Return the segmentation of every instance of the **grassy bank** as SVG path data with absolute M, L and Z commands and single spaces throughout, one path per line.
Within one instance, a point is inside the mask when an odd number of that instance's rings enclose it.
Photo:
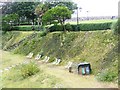
M 54 57 L 61 58 L 62 61 L 61 64 L 62 65 L 66 64 L 68 61 L 72 61 L 77 63 L 84 62 L 90 62 L 92 66 L 92 70 L 93 74 L 98 75 L 98 78 L 103 81 L 116 81 L 117 79 L 118 71 L 117 73 L 118 67 L 118 60 L 117 56 L 118 56 L 117 50 L 118 46 L 117 45 L 118 41 L 117 40 L 117 36 L 115 36 L 111 30 L 106 31 L 102 30 L 103 31 L 92 31 L 74 32 L 69 32 L 65 33 L 61 32 L 55 32 L 49 33 L 46 35 L 41 35 L 41 32 L 36 32 L 36 34 L 34 38 L 29 39 L 29 38 L 24 40 L 18 47 L 14 49 L 14 53 L 26 55 L 30 52 L 33 52 L 35 57 L 39 52 L 45 56 L 50 56 L 50 61 L 54 61 Z M 3 42 L 5 45 L 2 46 L 8 45 L 6 44 L 11 41 L 11 39 L 9 39 L 7 43 L 5 42 Z M 11 38 L 19 38 L 19 36 L 14 36 Z M 4 35 L 2 36 L 5 38 L 6 38 Z

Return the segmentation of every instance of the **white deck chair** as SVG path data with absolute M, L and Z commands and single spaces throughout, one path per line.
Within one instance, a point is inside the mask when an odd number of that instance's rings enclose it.
M 68 70 L 71 66 L 72 67 L 73 62 L 70 62 L 67 68 Z
M 46 62 L 45 60 L 46 64 L 50 59 L 50 57 L 47 57 Z
M 26 56 L 28 59 L 31 54 L 31 52 Z
M 71 62 L 69 61 L 67 65 L 66 64 L 65 68 L 69 68 L 67 67 L 69 66 Z
M 57 57 L 53 63 L 52 61 L 52 64 L 56 64 L 58 61 Z
M 41 61 L 45 62 L 46 61 L 48 57 L 46 55 L 45 58 Z
M 61 61 L 62 60 L 58 59 L 56 64 L 54 65 L 58 65 Z
M 40 53 L 39 55 L 38 53 L 37 56 L 36 55 L 35 60 L 39 60 L 41 57 Z
M 26 57 L 30 59 L 31 57 L 32 59 L 33 54 L 34 53 L 29 53 Z

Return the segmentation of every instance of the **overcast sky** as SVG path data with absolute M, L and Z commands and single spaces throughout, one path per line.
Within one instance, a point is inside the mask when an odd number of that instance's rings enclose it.
M 79 14 L 80 18 L 82 16 L 118 16 L 118 3 L 120 0 L 73 0 L 74 2 L 78 4 L 79 7 L 82 7 L 81 13 L 79 9 Z M 86 12 L 87 10 L 88 12 L 89 13 Z M 72 15 L 75 16 L 75 15 L 76 14 Z
M 118 16 L 118 3 L 120 0 L 71 0 L 78 4 L 78 7 L 82 7 L 81 13 L 79 9 L 79 17 L 81 17 L 86 16 L 84 17 L 89 16 Z M 76 11 L 75 14 L 71 15 L 74 17 L 76 17 Z M 1 1 L 11 1 L 9 0 L 0 0 Z

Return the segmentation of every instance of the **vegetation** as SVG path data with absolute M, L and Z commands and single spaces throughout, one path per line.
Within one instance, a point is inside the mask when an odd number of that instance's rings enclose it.
M 58 1 L 57 2 L 55 1 L 51 1 L 51 3 L 47 2 L 43 2 L 45 3 L 43 5 L 42 3 L 37 6 L 35 10 L 36 15 L 38 16 L 40 21 L 39 22 L 43 20 L 41 20 L 43 15 L 44 15 L 47 10 L 48 12 L 48 10 L 58 6 L 64 6 L 68 8 L 72 13 L 74 9 L 75 10 L 77 7 L 78 6 L 71 1 L 62 2 Z
M 2 55 L 1 59 L 0 63 L 1 61 L 0 66 L 0 70 L 13 65 L 21 63 L 24 61 L 25 56 L 21 55 L 16 55 L 12 53 L 9 53 L 5 51 L 0 50 L 0 54 Z M 16 61 L 17 61 L 17 62 L 16 63 Z
M 7 11 L 3 11 L 3 16 L 2 21 L 3 25 L 2 30 L 3 30 L 7 33 L 3 33 L 2 40 L 3 40 L 2 45 L 2 49 L 5 50 L 10 50 L 14 52 L 12 53 L 18 54 L 27 55 L 32 51 L 34 54 L 34 56 L 38 54 L 39 53 L 43 54 L 43 57 L 47 56 L 51 57 L 50 61 L 53 61 L 55 57 L 61 59 L 62 61 L 59 65 L 63 65 L 69 61 L 72 61 L 76 63 L 85 62 L 90 62 L 90 63 L 92 67 L 92 74 L 96 75 L 98 80 L 112 82 L 110 81 L 117 82 L 118 76 L 118 70 L 117 72 L 118 66 L 118 60 L 117 56 L 119 55 L 118 48 L 118 38 L 116 34 L 119 34 L 119 20 L 112 25 L 111 21 L 107 22 L 87 23 L 81 23 L 77 25 L 68 23 L 65 26 L 65 21 L 66 19 L 70 19 L 74 9 L 76 9 L 76 5 L 74 3 L 70 2 L 61 2 L 57 1 L 59 2 L 50 2 L 52 3 L 45 2 L 44 4 L 40 2 L 41 3 L 33 2 L 35 3 L 29 2 L 15 2 L 7 3 L 3 5 L 2 9 Z M 23 86 L 24 87 L 21 83 L 27 81 L 28 79 L 32 79 L 32 77 L 36 76 L 38 77 L 34 78 L 36 82 L 35 83 L 32 87 L 37 87 L 40 82 L 42 86 L 38 86 L 41 87 L 45 87 L 43 86 L 52 87 L 56 84 L 56 78 L 55 79 L 50 77 L 50 80 L 47 80 L 48 85 L 44 81 L 45 85 L 41 82 L 45 79 L 41 79 L 45 77 L 46 78 L 50 76 L 44 76 L 44 71 L 40 69 L 39 68 L 36 63 L 28 63 L 30 64 L 25 64 L 21 66 L 14 68 L 9 72 L 5 73 L 3 78 L 4 82 L 4 87 L 11 86 L 10 82 L 11 83 L 13 83 L 18 81 L 17 86 L 20 82 L 19 86 Z M 10 57 L 4 60 L 4 65 L 0 68 L 3 68 L 9 65 L 14 64 Z M 37 32 L 30 32 L 28 33 L 15 31 L 7 32 L 5 31 L 14 30 L 25 31 L 38 30 L 43 30 L 45 31 Z M 33 26 L 27 25 L 29 26 L 15 26 L 21 24 L 19 23 L 26 24 L 27 20 L 29 25 L 32 22 Z M 72 31 L 70 32 L 65 32 L 67 33 L 59 32 L 60 31 L 67 31 Z M 33 25 L 37 23 L 35 22 L 38 22 L 38 27 Z M 55 82 L 48 82 L 52 79 L 55 81 Z M 115 35 L 113 33 L 110 29 L 114 30 Z M 7 74 L 11 76 L 7 78 Z M 40 22 L 41 23 L 41 27 L 39 27 Z M 17 62 L 21 62 L 24 60 L 21 60 Z M 36 15 L 35 16 L 34 9 L 36 13 Z M 73 31 L 79 31 L 77 32 L 72 32 Z M 44 25 L 49 25 L 45 27 Z M 52 33 L 47 33 L 50 31 Z M 38 21 L 37 19 L 38 16 Z M 52 31 L 57 31 L 55 32 Z
M 2 9 L 2 15 L 3 13 L 2 20 L 3 18 L 2 22 L 2 26 L 3 24 L 2 30 L 6 31 L 5 32 L 10 30 L 14 30 L 12 28 L 12 26 L 21 25 L 36 25 L 38 24 L 38 28 L 37 28 L 38 30 L 42 29 L 40 30 L 44 29 L 42 27 L 43 27 L 42 22 L 43 24 L 42 17 L 45 13 L 46 12 L 50 9 L 52 9 L 52 8 L 57 6 L 62 8 L 64 5 L 64 7 L 68 7 L 68 8 L 72 13 L 75 8 L 76 10 L 77 5 L 70 1 L 64 2 L 63 2 L 56 1 L 51 3 L 47 2 L 44 2 L 44 4 L 41 2 L 7 2 L 3 4 Z M 61 21 L 59 16 L 59 24 L 60 22 L 63 26 L 62 22 L 66 21 L 64 20 Z M 15 30 L 17 29 L 18 30 L 20 29 L 16 27 Z M 68 16 L 64 16 L 65 17 L 69 18 L 68 17 Z M 39 26 L 40 24 L 41 26 L 40 28 Z M 63 18 L 63 14 L 62 17 Z M 38 17 L 38 21 L 37 19 Z M 33 28 L 32 30 L 34 30 Z
M 21 74 L 23 78 L 28 78 L 30 76 L 34 75 L 39 72 L 39 68 L 38 67 L 34 62 L 31 62 L 27 64 L 23 64 L 21 68 L 20 67 Z
M 90 88 L 97 87 L 98 89 L 98 84 L 100 88 L 108 87 L 117 88 L 117 84 L 109 83 L 103 83 L 96 81 L 94 76 L 92 75 L 91 75 L 88 77 L 82 77 L 78 75 L 73 73 L 74 74 L 69 73 L 61 67 L 57 68 L 59 67 L 51 67 L 47 64 L 42 64 L 38 63 L 40 71 L 34 75 L 30 76 L 27 78 L 23 78 L 22 74 L 21 76 L 21 71 L 22 65 L 18 65 L 17 67 L 13 68 L 9 71 L 4 71 L 2 74 L 2 78 L 0 75 L 1 79 L 1 88 L 47 88 L 45 87 L 50 88 L 69 88 L 67 87 L 72 88 L 86 88 L 86 87 Z M 9 56 L 13 57 L 11 58 L 11 60 L 13 64 L 16 59 L 16 56 L 18 56 L 18 55 L 14 55 L 10 53 L 12 52 L 7 52 L 3 51 L 2 54 L 6 53 L 6 58 L 10 58 Z M 19 61 L 18 59 L 21 58 L 23 58 L 23 56 L 19 55 L 19 56 L 17 60 Z M 4 58 L 1 60 L 6 61 Z M 24 59 L 25 61 L 25 56 Z M 79 82 L 82 81 L 84 82 Z
M 20 26 L 16 26 L 12 27 L 12 31 L 38 31 L 38 26 L 26 25 L 22 25 Z
M 65 24 L 65 28 L 67 31 L 86 31 L 101 30 L 106 30 L 111 28 L 112 23 L 115 23 L 117 21 L 115 20 L 105 20 L 107 21 L 99 20 L 95 20 L 93 21 L 84 21 L 80 22 L 79 26 L 79 30 L 78 30 L 77 25 L 71 23 L 67 23 Z M 34 31 L 32 30 L 37 31 L 38 31 L 38 25 L 33 26 L 31 25 L 23 25 L 19 26 L 14 26 L 12 27 L 12 31 L 15 31 L 13 30 L 18 31 Z M 57 25 L 56 20 L 53 27 L 53 25 L 49 25 L 45 26 L 43 30 L 47 29 L 48 30 L 52 32 L 55 31 L 63 31 L 63 27 L 61 25 Z
M 78 25 L 73 25 L 74 24 L 70 25 L 69 23 L 69 29 L 70 27 L 69 31 L 88 31 L 101 30 L 106 30 L 111 28 L 112 22 L 108 22 L 106 23 L 82 23 Z M 54 31 L 63 31 L 63 26 L 59 25 L 53 25 L 55 26 L 51 26 L 49 29 L 49 31 L 53 32 Z M 66 30 L 68 28 L 68 24 L 64 26 L 66 27 Z M 79 28 L 76 27 L 78 26 Z
M 11 69 L 10 72 L 5 72 L 2 74 L 2 78 L 1 83 L 2 81 L 1 85 L 2 83 L 2 88 L 29 88 L 27 87 L 32 88 L 39 88 L 37 87 L 42 88 L 47 88 L 45 87 L 51 88 L 55 87 L 56 84 L 59 83 L 59 79 L 58 81 L 57 78 L 54 76 L 47 74 L 40 69 L 40 71 L 35 74 L 31 76 L 28 76 L 27 72 L 25 72 L 21 69 L 27 70 L 27 67 L 30 71 L 29 70 L 29 75 L 31 75 L 30 70 L 31 72 L 36 71 L 36 67 L 35 69 L 36 65 L 33 70 L 33 67 L 29 67 L 32 66 L 32 65 L 33 64 L 29 65 L 30 64 L 26 65 L 26 67 L 21 67 L 24 65 L 18 65 L 20 66 Z M 32 68 L 32 70 L 30 69 L 28 68 Z
M 111 25 L 111 29 L 115 32 L 113 33 L 118 35 L 119 34 L 120 34 L 119 26 L 120 22 L 120 19 L 118 19 L 117 22 L 113 22 L 112 27 Z
M 35 13 L 34 15 L 34 10 L 35 8 L 38 4 L 38 2 L 14 2 L 8 3 L 10 2 L 6 3 L 5 3 L 2 8 L 3 9 L 2 12 L 3 15 L 16 14 L 20 15 L 19 16 L 19 22 L 18 20 L 19 25 L 21 21 L 23 22 L 24 21 L 28 21 L 29 24 L 31 19 L 34 24 L 34 20 L 36 17 Z
M 92 66 L 93 74 L 97 75 L 100 71 L 101 74 L 103 72 L 104 74 L 103 70 L 108 69 L 108 71 L 111 70 L 111 72 L 115 72 L 115 76 L 117 76 L 117 70 L 118 66 L 117 65 L 118 61 L 117 56 L 118 56 L 117 47 L 118 40 L 117 42 L 117 36 L 113 34 L 111 30 L 107 31 L 103 31 L 103 30 L 101 31 L 97 31 L 91 32 L 93 31 L 76 32 L 72 32 L 66 33 L 58 32 L 48 33 L 45 37 L 41 36 L 41 33 L 37 33 L 35 37 L 29 40 L 29 39 L 24 40 L 24 41 L 20 46 L 15 49 L 14 48 L 14 53 L 18 53 L 21 54 L 26 55 L 31 51 L 36 55 L 41 52 L 42 52 L 44 56 L 48 55 L 46 56 L 61 58 L 62 60 L 61 64 L 64 64 L 70 60 L 74 61 L 75 62 L 84 62 L 82 61 L 90 62 Z M 116 77 L 112 78 L 115 79 L 116 79 Z M 5 38 L 7 37 L 2 36 Z M 110 72 L 105 72 L 108 73 Z M 105 75 L 107 75 L 106 73 Z M 9 43 L 9 40 L 8 41 Z
M 70 19 L 71 17 L 72 12 L 71 14 L 71 12 L 67 7 L 63 6 L 58 6 L 56 7 L 51 9 L 46 12 L 42 18 L 44 23 L 45 21 L 46 23 L 51 22 L 49 23 L 56 21 L 62 25 L 64 32 L 65 30 L 64 24 L 66 19 Z
M 30 31 L 32 32 L 22 32 L 14 31 L 12 32 L 6 32 L 6 33 L 2 35 L 2 49 L 4 49 L 4 50 L 9 47 L 15 44 L 16 43 L 17 43 L 21 40 L 30 35 L 34 32 Z

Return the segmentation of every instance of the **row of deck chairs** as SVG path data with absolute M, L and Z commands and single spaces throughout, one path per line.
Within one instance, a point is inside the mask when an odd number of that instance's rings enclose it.
M 57 59 L 57 57 L 54 62 L 51 63 L 54 65 L 59 65 L 61 61 L 61 59 Z M 46 56 L 45 57 L 43 60 L 40 61 L 43 62 L 47 63 L 50 59 L 50 57 Z M 33 57 L 33 53 L 31 51 L 26 57 L 29 59 L 31 59 Z M 43 55 L 37 54 L 35 58 L 35 60 L 40 60 L 40 59 L 42 56 Z
M 59 65 L 59 64 L 61 61 L 61 59 L 59 59 L 55 58 L 55 61 L 52 62 L 53 65 Z M 73 62 L 69 61 L 67 65 L 66 64 L 65 69 L 69 69 L 71 66 L 72 68 Z M 40 61 L 47 63 L 50 59 L 50 57 L 44 56 L 46 57 L 42 60 Z M 31 51 L 26 57 L 30 59 L 33 57 L 33 53 Z M 43 55 L 37 54 L 35 58 L 35 60 L 40 60 L 40 59 L 42 56 Z

